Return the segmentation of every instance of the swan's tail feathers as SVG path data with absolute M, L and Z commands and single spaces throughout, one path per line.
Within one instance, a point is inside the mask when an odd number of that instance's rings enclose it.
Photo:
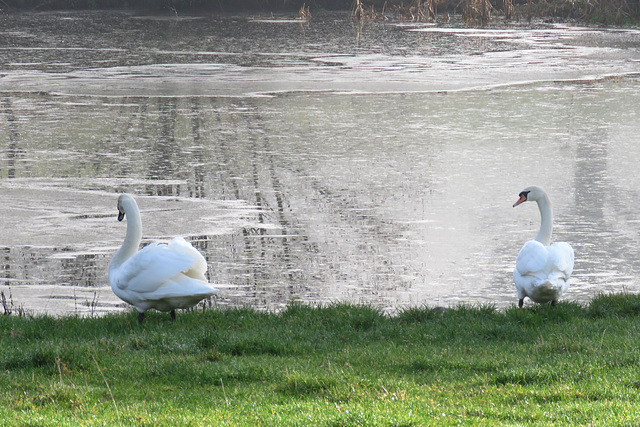
M 169 311 L 169 309 L 183 309 L 192 307 L 204 299 L 213 296 L 218 290 L 210 285 L 203 283 L 185 287 L 184 286 L 164 288 L 157 292 L 151 297 L 155 302 L 153 307 L 161 311 Z
M 219 291 L 218 289 L 207 282 L 208 281 L 194 279 L 184 275 L 179 275 L 173 278 L 178 286 L 172 287 L 168 286 L 165 288 L 169 292 L 175 292 L 175 295 L 192 295 L 195 297 L 205 298 L 213 295 Z

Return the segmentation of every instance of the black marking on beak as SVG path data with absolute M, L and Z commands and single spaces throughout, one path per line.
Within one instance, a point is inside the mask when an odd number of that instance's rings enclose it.
M 517 202 L 512 206 L 515 207 L 524 202 L 527 201 L 528 193 L 529 195 L 530 191 L 524 191 L 520 193 L 519 194 L 519 198 Z

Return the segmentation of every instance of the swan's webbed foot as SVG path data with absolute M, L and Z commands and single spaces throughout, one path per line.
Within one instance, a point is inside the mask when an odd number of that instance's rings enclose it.
M 557 299 L 556 301 L 555 299 L 551 301 L 551 306 L 555 307 L 557 303 Z
M 172 309 L 170 313 L 171 319 L 172 320 L 170 321 L 175 322 L 176 318 L 176 314 L 175 309 L 173 311 Z
M 139 312 L 138 317 L 138 323 L 141 324 L 143 323 L 144 317 L 144 312 Z
M 521 308 L 522 309 L 523 308 L 524 300 L 525 299 L 519 299 L 518 305 L 520 309 Z

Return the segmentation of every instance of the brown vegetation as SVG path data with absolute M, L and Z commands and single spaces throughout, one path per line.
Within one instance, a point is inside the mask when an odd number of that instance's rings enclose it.
M 595 23 L 616 24 L 616 25 L 637 23 L 640 18 L 640 0 L 420 0 L 400 1 L 354 0 L 352 7 L 352 17 L 356 19 L 403 19 L 420 22 L 448 21 L 450 14 L 460 14 L 466 22 L 484 24 L 495 18 L 510 20 L 531 20 L 535 18 L 549 18 L 572 19 Z
M 0 10 L 5 12 L 18 10 L 103 9 L 123 9 L 169 11 L 176 13 L 199 11 L 226 12 L 248 11 L 279 12 L 285 11 L 298 12 L 302 18 L 308 20 L 314 10 L 351 10 L 351 17 L 357 20 L 386 19 L 403 19 L 422 22 L 446 21 L 451 14 L 461 15 L 467 23 L 485 23 L 497 17 L 512 20 L 547 18 L 576 19 L 594 23 L 621 24 L 637 24 L 640 19 L 640 0 L 313 0 L 308 3 L 297 0 L 218 0 L 214 2 L 207 0 L 0 0 Z

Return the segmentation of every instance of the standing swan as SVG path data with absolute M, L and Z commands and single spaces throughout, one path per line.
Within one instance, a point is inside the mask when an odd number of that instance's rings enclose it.
M 140 214 L 136 201 L 131 195 L 123 194 L 118 197 L 118 221 L 127 216 L 127 229 L 125 239 L 121 247 L 112 258 L 109 268 L 109 279 L 112 290 L 122 300 L 136 307 L 139 313 L 138 320 L 142 324 L 145 311 L 151 308 L 165 312 L 170 311 L 171 319 L 175 321 L 175 308 L 183 309 L 191 307 L 218 291 L 208 283 L 205 274 L 207 270 L 206 260 L 193 246 L 181 237 L 177 237 L 168 243 L 152 243 L 138 251 L 142 235 L 142 227 Z
M 536 303 L 543 303 L 550 302 L 555 305 L 558 299 L 569 287 L 569 281 L 574 265 L 574 250 L 567 242 L 550 243 L 552 233 L 553 219 L 551 204 L 547 195 L 541 187 L 531 186 L 523 190 L 519 195 L 519 200 L 512 206 L 514 207 L 526 201 L 536 201 L 541 215 L 541 226 L 535 240 L 527 241 L 519 252 L 514 273 L 514 279 L 518 294 L 520 308 L 522 308 L 524 300 L 527 296 Z

